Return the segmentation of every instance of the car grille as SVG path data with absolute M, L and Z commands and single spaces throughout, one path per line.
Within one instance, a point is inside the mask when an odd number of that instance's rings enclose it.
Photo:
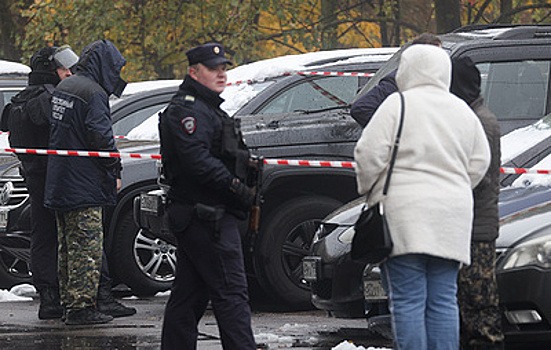
M 28 190 L 26 184 L 24 180 L 21 176 L 13 175 L 15 176 L 5 176 L 0 177 L 0 207 L 7 207 L 12 209 L 21 205 L 29 197 Z

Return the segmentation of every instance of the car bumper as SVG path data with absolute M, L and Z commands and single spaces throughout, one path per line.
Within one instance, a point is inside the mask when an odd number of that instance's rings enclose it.
M 357 318 L 364 317 L 364 301 L 362 289 L 362 275 L 364 268 L 364 264 L 359 263 L 349 260 L 333 264 L 327 264 L 320 261 L 317 265 L 316 277 L 309 280 L 312 292 L 312 303 L 319 309 L 325 310 L 332 315 L 336 317 L 349 318 Z
M 538 341 L 551 340 L 551 298 L 549 298 L 549 290 L 551 290 L 551 271 L 532 267 L 507 271 L 501 271 L 497 274 L 497 278 L 500 301 L 501 306 L 504 311 L 503 320 L 503 330 L 506 336 L 507 341 Z

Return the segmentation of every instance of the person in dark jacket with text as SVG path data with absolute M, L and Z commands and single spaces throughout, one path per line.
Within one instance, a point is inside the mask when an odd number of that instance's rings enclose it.
M 62 306 L 66 309 L 65 324 L 70 325 L 105 323 L 112 320 L 112 316 L 106 315 L 98 311 L 96 303 L 102 258 L 103 231 L 102 222 L 102 206 L 115 205 L 117 191 L 121 186 L 120 177 L 121 167 L 119 158 L 104 158 L 51 156 L 48 162 L 44 205 L 56 212 L 59 246 L 59 275 Z M 126 84 L 119 76 L 126 61 L 116 47 L 108 40 L 99 40 L 87 46 L 82 52 L 75 74 L 61 82 L 53 93 L 50 138 L 50 149 L 104 151 L 117 152 L 113 136 L 109 102 L 109 94 L 120 96 Z
M 49 117 L 51 113 L 51 99 L 54 88 L 60 81 L 72 75 L 71 69 L 78 61 L 78 56 L 67 46 L 58 47 L 52 46 L 46 46 L 37 51 L 31 58 L 30 63 L 31 70 L 28 81 L 29 86 L 13 97 L 2 118 L 4 124 L 3 131 L 9 131 L 10 146 L 14 148 L 35 149 L 48 149 L 49 129 Z M 42 156 L 18 154 L 29 193 L 31 212 L 31 237 L 30 257 L 33 283 L 40 297 L 40 302 L 38 314 L 39 319 L 57 319 L 62 317 L 63 311 L 60 303 L 57 267 L 57 230 L 54 216 L 49 209 L 44 207 L 44 190 L 48 156 Z
M 491 154 L 490 167 L 482 180 L 473 191 L 474 199 L 474 213 L 471 243 L 471 264 L 462 268 L 459 273 L 458 280 L 458 301 L 460 309 L 461 323 L 461 341 L 463 350 L 486 350 L 503 349 L 504 336 L 502 332 L 497 285 L 495 273 L 496 241 L 499 231 L 499 219 L 498 208 L 500 164 L 500 129 L 496 116 L 484 105 L 484 101 L 480 93 L 480 86 L 481 80 L 479 70 L 469 57 L 465 56 L 452 59 L 452 81 L 450 91 L 465 101 L 480 119 L 490 146 Z
M 249 152 L 242 139 L 238 121 L 231 118 L 219 108 L 223 100 L 219 95 L 226 88 L 226 66 L 231 63 L 224 55 L 224 47 L 217 43 L 208 43 L 191 49 L 186 53 L 189 63 L 188 73 L 166 111 L 160 115 L 159 124 L 163 170 L 170 188 L 168 192 L 168 214 L 169 228 L 178 241 L 176 276 L 166 308 L 163 324 L 161 349 L 166 350 L 170 349 L 189 350 L 197 348 L 198 322 L 202 317 L 210 300 L 218 325 L 222 346 L 226 350 L 251 350 L 256 348 L 251 326 L 251 317 L 238 220 L 245 219 L 254 199 L 254 190 L 245 185 L 247 168 L 249 163 Z

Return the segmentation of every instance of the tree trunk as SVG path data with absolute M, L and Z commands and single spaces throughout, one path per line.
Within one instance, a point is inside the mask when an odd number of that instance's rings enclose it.
M 337 0 L 321 0 L 321 38 L 322 50 L 334 49 L 338 47 L 337 34 L 337 19 L 336 15 L 337 5 Z
M 501 17 L 500 21 L 498 22 L 503 23 L 510 23 L 512 19 L 510 15 L 507 15 L 503 16 L 505 14 L 511 13 L 512 8 L 513 8 L 512 4 L 512 0 L 501 0 L 500 5 L 500 14 L 504 17 Z
M 446 33 L 458 28 L 461 26 L 460 15 L 460 0 L 435 0 L 434 2 L 435 6 L 436 30 L 438 34 Z
M 14 23 L 12 15 L 10 9 L 12 1 L 8 0 L 0 0 L 0 57 L 4 59 L 13 61 L 20 62 L 21 56 L 21 52 L 15 44 L 15 33 L 16 23 Z

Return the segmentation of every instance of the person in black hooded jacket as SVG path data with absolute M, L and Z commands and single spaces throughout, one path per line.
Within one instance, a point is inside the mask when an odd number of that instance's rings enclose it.
M 31 71 L 28 78 L 29 86 L 12 98 L 2 117 L 3 131 L 10 131 L 9 138 L 11 147 L 18 148 L 43 149 L 48 148 L 49 130 L 49 116 L 51 112 L 51 97 L 55 86 L 62 80 L 72 75 L 70 68 L 78 62 L 78 56 L 67 46 L 58 47 L 52 46 L 47 46 L 35 52 L 30 61 Z M 48 157 L 31 155 L 19 154 L 18 157 L 21 162 L 23 175 L 29 191 L 31 211 L 31 238 L 30 257 L 33 283 L 39 294 L 40 300 L 38 315 L 39 319 L 52 319 L 61 318 L 63 311 L 60 304 L 57 271 L 57 230 L 54 216 L 43 204 L 45 180 Z
M 102 314 L 96 305 L 102 260 L 103 229 L 102 224 L 102 207 L 116 204 L 116 194 L 121 185 L 120 175 L 121 167 L 119 158 L 102 158 L 50 156 L 48 163 L 44 204 L 56 212 L 59 246 L 59 273 L 61 300 L 66 312 L 65 323 L 69 325 L 104 323 L 111 321 L 113 316 Z M 126 84 L 119 76 L 126 61 L 116 47 L 108 40 L 99 40 L 85 47 L 76 68 L 76 73 L 59 84 L 53 94 L 49 145 L 50 149 L 87 150 L 117 152 L 113 136 L 109 102 L 109 94 L 120 96 Z
M 503 349 L 504 336 L 502 332 L 500 311 L 495 272 L 495 259 L 496 241 L 499 231 L 499 220 L 498 207 L 500 164 L 500 129 L 496 116 L 484 105 L 484 101 L 480 93 L 480 86 L 481 80 L 479 71 L 471 59 L 467 55 L 459 58 L 452 58 L 452 79 L 450 91 L 465 101 L 473 110 L 480 120 L 489 143 L 491 152 L 491 162 L 488 170 L 484 177 L 473 191 L 474 203 L 474 213 L 471 243 L 471 264 L 462 268 L 459 273 L 458 280 L 458 301 L 460 310 L 461 326 L 460 342 L 464 350 L 483 350 Z

